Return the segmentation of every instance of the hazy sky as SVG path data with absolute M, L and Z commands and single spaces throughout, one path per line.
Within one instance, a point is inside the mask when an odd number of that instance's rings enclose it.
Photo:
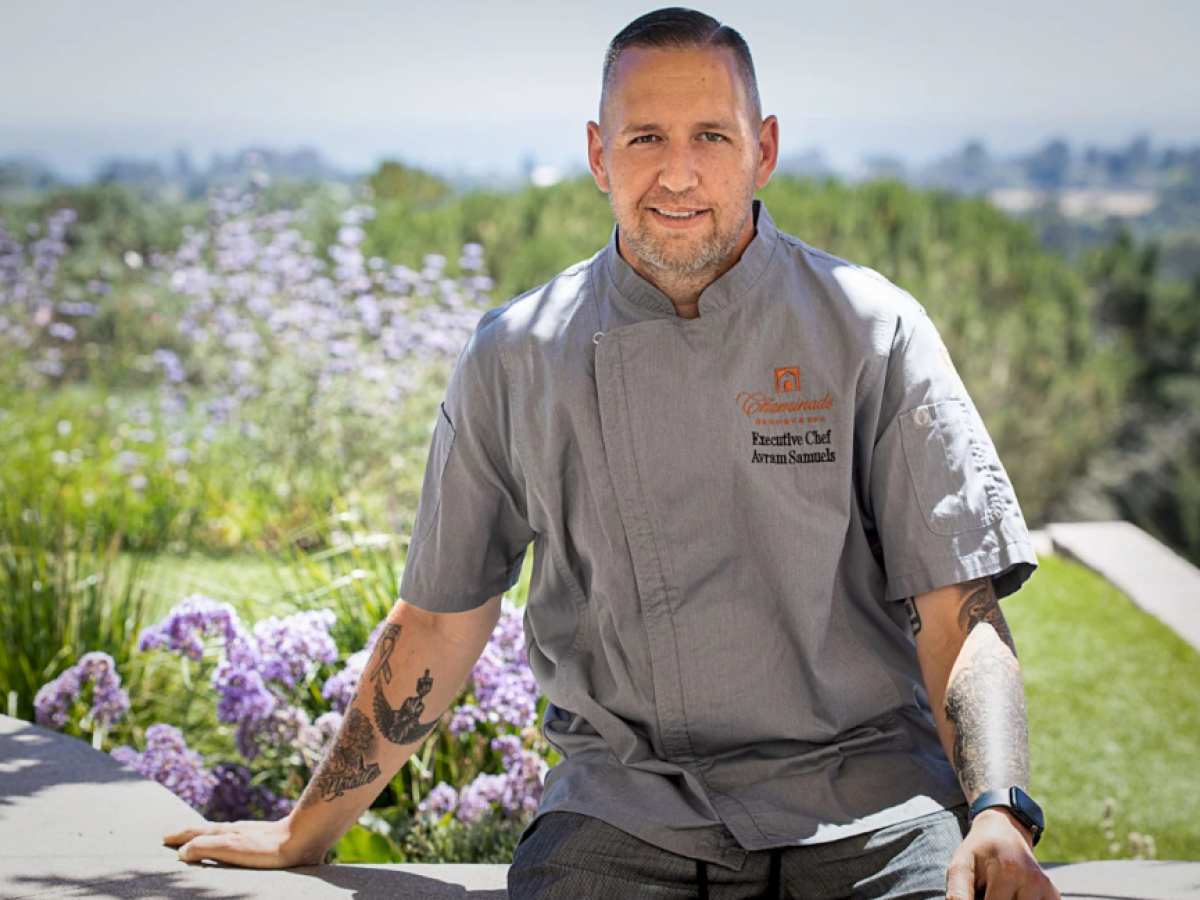
M 605 43 L 626 23 L 657 4 L 614 0 L 605 3 L 370 0 L 206 0 L 202 4 L 139 0 L 0 0 L 0 156 L 38 154 L 69 174 L 83 174 L 107 154 L 166 156 L 176 145 L 188 148 L 199 162 L 257 140 L 287 149 L 311 145 L 339 164 L 364 168 L 386 155 L 448 171 L 511 170 L 526 155 L 562 168 L 584 166 L 584 122 L 595 115 Z M 999 152 L 1026 150 L 1053 136 L 1115 144 L 1144 131 L 1157 141 L 1200 143 L 1200 3 L 1195 0 L 988 0 L 845 0 L 820 3 L 712 0 L 699 7 L 741 30 L 754 52 L 765 109 L 780 116 L 784 154 L 817 148 L 843 166 L 867 154 L 894 153 L 919 162 L 977 136 Z

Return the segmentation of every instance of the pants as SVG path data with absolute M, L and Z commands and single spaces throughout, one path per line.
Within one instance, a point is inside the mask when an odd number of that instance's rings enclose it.
M 535 822 L 518 847 L 508 874 L 509 900 L 650 900 L 749 900 L 774 897 L 802 900 L 936 900 L 944 898 L 949 860 L 968 829 L 966 805 L 829 843 L 750 852 L 740 872 L 690 859 L 650 845 L 599 820 L 571 812 L 550 812 Z

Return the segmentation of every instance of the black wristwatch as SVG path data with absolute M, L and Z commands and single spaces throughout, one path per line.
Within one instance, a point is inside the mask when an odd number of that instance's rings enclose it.
M 1033 844 L 1035 847 L 1045 830 L 1044 816 L 1041 807 L 1020 788 L 1014 786 L 1007 789 L 992 790 L 983 793 L 971 804 L 969 814 L 969 823 L 973 821 L 976 815 L 985 809 L 1000 806 L 1008 808 L 1016 819 L 1031 831 Z

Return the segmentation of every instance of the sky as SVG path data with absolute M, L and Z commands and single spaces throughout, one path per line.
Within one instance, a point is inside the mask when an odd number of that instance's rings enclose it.
M 0 157 L 38 156 L 69 177 L 84 177 L 100 160 L 115 155 L 164 159 L 184 147 L 199 164 L 257 142 L 286 150 L 313 147 L 334 164 L 362 171 L 389 157 L 449 174 L 478 176 L 516 171 L 525 159 L 567 170 L 585 168 L 585 123 L 596 116 L 601 62 L 608 39 L 655 3 L 609 0 L 602 4 L 511 0 L 338 0 L 205 0 L 204 4 L 138 0 L 0 0 Z M 867 156 L 891 155 L 919 165 L 978 137 L 1000 154 L 1026 152 L 1055 137 L 1116 147 L 1143 133 L 1157 143 L 1200 144 L 1200 3 L 1195 0 L 1003 0 L 843 0 L 839 2 L 712 0 L 699 7 L 743 32 L 754 54 L 765 111 L 779 115 L 783 156 L 819 149 L 838 168 L 852 168 Z

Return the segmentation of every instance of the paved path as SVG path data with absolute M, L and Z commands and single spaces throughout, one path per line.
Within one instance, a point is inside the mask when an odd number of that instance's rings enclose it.
M 259 871 L 179 862 L 176 851 L 161 844 L 161 836 L 202 817 L 163 787 L 142 777 L 82 742 L 0 714 L 0 900 L 97 897 L 118 900 L 273 900 L 441 900 L 504 900 L 506 865 L 465 865 L 321 866 L 282 871 Z M 1129 862 L 1111 861 L 1051 868 L 1051 878 L 1069 900 L 1200 900 L 1200 862 Z
M 1146 533 L 1130 523 L 1122 521 L 1050 525 L 1047 530 L 1055 551 L 1093 570 L 1124 592 L 1140 607 L 1159 618 L 1200 652 L 1200 570 Z

